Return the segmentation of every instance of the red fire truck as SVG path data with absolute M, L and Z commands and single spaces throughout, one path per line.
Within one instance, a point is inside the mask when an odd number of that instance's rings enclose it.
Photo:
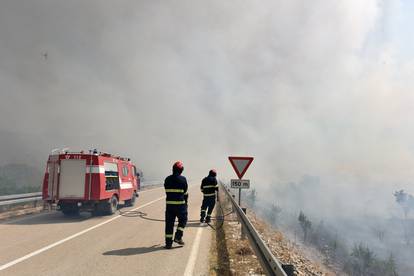
M 43 184 L 43 200 L 50 204 L 57 204 L 62 212 L 66 215 L 71 215 L 79 213 L 79 211 L 90 211 L 96 214 L 112 214 L 116 212 L 119 202 L 123 201 L 126 206 L 133 206 L 138 195 L 138 191 L 140 187 L 140 179 L 137 169 L 130 159 L 112 155 L 107 153 L 99 153 L 96 151 L 90 151 L 90 153 L 78 152 L 68 152 L 57 154 L 51 154 L 48 159 Z

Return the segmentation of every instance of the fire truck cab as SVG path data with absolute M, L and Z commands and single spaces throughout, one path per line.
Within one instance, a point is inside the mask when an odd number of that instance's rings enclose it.
M 78 152 L 68 152 L 57 154 L 51 154 L 48 159 L 43 183 L 42 196 L 45 202 L 51 204 L 56 204 L 65 215 L 71 215 L 79 213 L 81 211 L 90 211 L 96 214 L 105 214 L 110 215 L 115 213 L 120 202 L 124 202 L 124 206 L 133 206 L 137 197 L 140 186 L 140 179 L 135 166 L 130 159 L 112 155 L 107 153 L 100 153 L 90 151 L 90 153 Z

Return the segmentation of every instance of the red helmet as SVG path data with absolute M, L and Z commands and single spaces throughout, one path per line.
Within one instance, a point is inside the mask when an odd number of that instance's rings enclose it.
M 211 169 L 209 172 L 209 175 L 214 177 L 217 176 L 217 173 L 215 169 Z
M 182 172 L 184 169 L 183 163 L 180 161 L 176 161 L 173 165 L 173 172 L 182 173 Z

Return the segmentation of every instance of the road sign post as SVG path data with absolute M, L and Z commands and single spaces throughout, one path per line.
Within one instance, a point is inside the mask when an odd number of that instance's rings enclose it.
M 229 159 L 230 162 L 239 179 L 238 180 L 232 179 L 231 182 L 231 187 L 234 188 L 239 188 L 239 194 L 238 203 L 240 207 L 241 205 L 241 189 L 249 189 L 250 187 L 250 180 L 243 180 L 242 178 L 251 164 L 254 158 L 252 157 L 240 157 L 230 156 Z

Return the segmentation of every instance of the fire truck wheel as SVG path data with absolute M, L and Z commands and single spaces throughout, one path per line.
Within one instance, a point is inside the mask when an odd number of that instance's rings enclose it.
M 137 194 L 133 193 L 132 198 L 128 200 L 125 200 L 125 206 L 130 207 L 134 206 L 136 201 L 136 195 Z
M 98 216 L 102 215 L 103 211 L 102 208 L 102 204 L 98 203 L 99 204 L 96 204 L 92 212 L 93 217 L 94 216 Z
M 66 216 L 70 216 L 79 215 L 79 210 L 78 206 L 72 204 L 68 205 L 70 204 L 66 205 L 61 205 L 61 209 L 62 213 Z
M 106 209 L 106 214 L 110 215 L 114 214 L 117 210 L 118 206 L 118 200 L 116 196 L 114 194 L 108 203 L 107 202 Z

